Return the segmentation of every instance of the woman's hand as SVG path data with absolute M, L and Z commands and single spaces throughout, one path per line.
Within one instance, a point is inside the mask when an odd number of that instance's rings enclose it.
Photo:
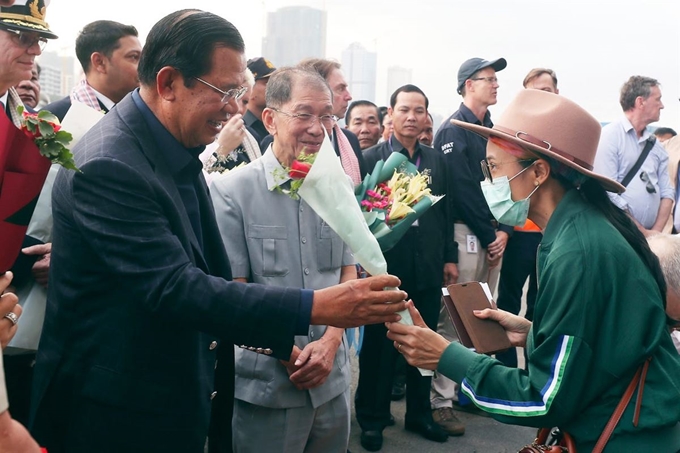
M 241 144 L 245 135 L 245 126 L 241 114 L 233 114 L 230 118 L 224 125 L 217 139 L 218 144 L 217 153 L 223 155 L 227 155 Z
M 524 318 L 502 310 L 485 309 L 483 310 L 474 310 L 473 312 L 479 319 L 490 319 L 499 323 L 506 331 L 506 335 L 513 346 L 518 347 L 524 347 L 526 343 L 526 338 L 532 323 Z
M 8 288 L 13 276 L 11 272 L 6 272 L 4 275 L 0 276 L 0 345 L 3 350 L 14 336 L 18 327 L 15 322 L 5 316 L 10 312 L 14 314 L 15 319 L 17 319 L 21 316 L 22 308 L 18 304 L 18 299 L 16 295 L 10 292 L 4 292 Z
M 441 356 L 450 343 L 440 335 L 428 328 L 411 300 L 406 303 L 414 323 L 413 327 L 397 323 L 386 323 L 388 330 L 387 337 L 394 341 L 394 346 L 406 359 L 410 365 L 425 369 L 436 370 Z

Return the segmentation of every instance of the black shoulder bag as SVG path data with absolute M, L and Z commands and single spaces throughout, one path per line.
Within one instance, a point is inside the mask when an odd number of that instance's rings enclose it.
M 634 165 L 629 171 L 626 175 L 620 183 L 625 187 L 629 184 L 646 159 L 655 143 L 656 139 L 653 135 L 647 139 L 644 147 L 640 155 Z

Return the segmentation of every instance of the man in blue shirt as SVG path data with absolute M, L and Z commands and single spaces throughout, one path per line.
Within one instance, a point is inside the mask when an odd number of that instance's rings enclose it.
M 618 120 L 608 124 L 603 128 L 594 164 L 594 171 L 617 181 L 621 182 L 635 164 L 652 134 L 646 127 L 660 119 L 660 110 L 664 108 L 661 98 L 661 93 L 658 81 L 652 78 L 640 76 L 632 76 L 622 87 L 619 101 L 625 115 Z M 646 235 L 656 232 L 661 232 L 669 218 L 675 196 L 675 192 L 670 181 L 668 169 L 668 154 L 656 139 L 649 153 L 628 184 L 623 194 L 609 194 L 610 198 L 620 208 L 629 213 L 641 231 Z

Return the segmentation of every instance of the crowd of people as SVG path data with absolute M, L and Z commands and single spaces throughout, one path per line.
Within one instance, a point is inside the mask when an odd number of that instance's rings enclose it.
M 339 62 L 311 57 L 291 67 L 276 67 L 266 56 L 247 59 L 240 31 L 220 16 L 194 9 L 176 11 L 155 24 L 142 47 L 135 27 L 107 20 L 94 21 L 81 29 L 74 47 L 84 75 L 67 97 L 42 105 L 37 58 L 47 40 L 58 38 L 47 26 L 45 0 L 3 0 L 0 4 L 0 102 L 9 122 L 20 125 L 17 107 L 48 110 L 63 121 L 74 104 L 83 104 L 100 118 L 73 149 L 79 172 L 52 169 L 36 202 L 18 263 L 0 278 L 0 328 L 7 393 L 0 379 L 0 450 L 66 452 L 339 452 L 348 451 L 352 401 L 366 451 L 382 450 L 384 429 L 397 423 L 390 410 L 391 401 L 406 397 L 405 429 L 437 443 L 466 433 L 457 411 L 483 412 L 505 423 L 562 429 L 574 437 L 580 451 L 680 451 L 680 247 L 677 196 L 680 142 L 672 128 L 651 129 L 663 107 L 659 80 L 634 75 L 621 86 L 621 119 L 603 126 L 587 112 L 559 93 L 556 72 L 546 68 L 530 69 L 520 92 L 494 124 L 490 111 L 499 94 L 499 74 L 509 63 L 504 59 L 469 58 L 461 64 L 455 83 L 463 102 L 441 126 L 434 125 L 427 94 L 411 83 L 396 89 L 385 107 L 369 99 L 354 100 Z M 426 176 L 431 192 L 445 197 L 421 217 L 385 256 L 389 276 L 365 276 L 345 242 L 303 200 L 285 195 L 292 179 L 286 170 L 300 154 L 318 152 L 327 136 L 350 183 L 355 186 L 393 153 L 401 153 Z M 499 307 L 475 313 L 503 325 L 514 348 L 491 357 L 464 348 L 441 301 L 443 286 L 472 281 L 489 283 Z M 364 325 L 357 390 L 351 398 L 350 344 L 344 329 Z M 640 395 L 626 406 L 610 437 L 600 436 L 632 378 Z M 404 308 L 414 317 L 413 326 L 397 323 Z M 417 368 L 436 370 L 433 378 Z

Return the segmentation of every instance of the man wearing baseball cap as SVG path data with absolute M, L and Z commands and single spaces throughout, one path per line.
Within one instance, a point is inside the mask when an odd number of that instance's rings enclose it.
M 504 69 L 508 63 L 502 58 L 490 61 L 480 58 L 470 58 L 461 65 L 458 72 L 457 91 L 464 99 L 459 108 L 438 131 L 432 147 L 445 153 L 450 192 L 446 198 L 451 205 L 451 211 L 455 220 L 454 237 L 459 247 L 458 282 L 476 281 L 487 282 L 493 292 L 497 283 L 501 258 L 512 227 L 497 225 L 482 194 L 480 183 L 484 178 L 479 163 L 485 158 L 486 140 L 471 132 L 450 124 L 451 119 L 492 127 L 488 107 L 496 104 L 499 85 L 496 73 Z M 433 418 L 451 435 L 462 435 L 465 430 L 464 424 L 452 413 L 453 401 L 457 399 L 457 384 L 445 377 L 437 375 L 432 382 L 432 398 Z M 458 340 L 446 311 L 441 311 L 437 331 L 451 340 Z
M 50 0 L 17 0 L 12 6 L 0 6 L 0 46 L 3 50 L 0 61 L 0 108 L 6 112 L 15 125 L 19 125 L 20 117 L 16 111 L 16 107 L 23 104 L 13 87 L 23 80 L 30 79 L 35 57 L 40 55 L 48 39 L 54 39 L 58 37 L 49 30 L 49 26 L 45 21 L 46 7 Z
M 255 84 L 250 92 L 247 110 L 243 118 L 246 126 L 248 127 L 258 143 L 269 134 L 262 121 L 262 112 L 266 106 L 265 97 L 265 90 L 270 76 L 276 69 L 272 63 L 263 57 L 260 57 L 251 59 L 247 62 L 247 66 L 253 74 L 255 80 Z

